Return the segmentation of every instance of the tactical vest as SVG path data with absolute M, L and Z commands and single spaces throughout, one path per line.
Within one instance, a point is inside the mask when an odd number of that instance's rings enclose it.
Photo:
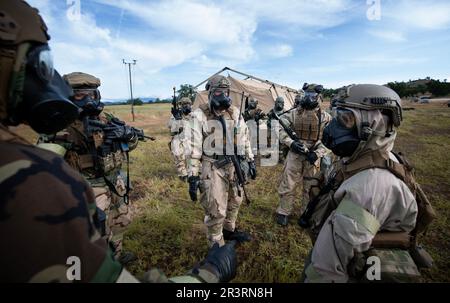
M 76 121 L 65 130 L 57 133 L 55 137 L 50 141 L 59 145 L 63 146 L 66 150 L 63 156 L 68 164 L 73 168 L 77 170 L 89 179 L 99 178 L 116 170 L 120 169 L 124 161 L 124 156 L 121 150 L 112 151 L 106 148 L 102 148 L 104 144 L 104 133 L 101 131 L 94 131 L 90 137 L 86 137 L 86 133 L 82 121 Z M 48 149 L 55 149 L 46 142 L 41 142 L 37 146 Z
M 293 127 L 295 132 L 301 140 L 318 142 L 317 141 L 321 140 L 324 126 L 326 126 L 322 122 L 322 110 L 321 109 L 317 110 L 299 110 L 294 113 L 293 118 Z
M 203 104 L 198 107 L 202 110 L 205 115 L 207 119 L 207 121 L 213 120 L 217 120 L 217 118 L 211 111 L 209 107 L 209 104 Z M 224 115 L 224 118 L 228 126 L 230 122 L 226 121 L 232 121 L 234 126 L 235 122 L 233 118 L 233 109 L 229 108 Z M 226 139 L 224 135 L 222 138 L 224 140 L 223 142 L 223 146 L 226 146 Z M 214 128 L 209 131 L 211 132 L 205 135 L 209 135 L 214 132 Z M 215 142 L 213 142 L 212 145 L 213 149 L 215 146 Z M 233 135 L 232 132 L 231 135 Z
M 374 255 L 380 259 L 382 282 L 417 282 L 420 277 L 419 268 L 430 268 L 433 262 L 431 256 L 421 247 L 417 245 L 417 235 L 425 232 L 432 221 L 436 218 L 436 214 L 431 204 L 418 183 L 415 181 L 413 168 L 401 153 L 395 155 L 399 162 L 392 161 L 387 155 L 383 155 L 378 151 L 371 151 L 363 155 L 358 160 L 347 165 L 343 165 L 336 170 L 335 181 L 333 189 L 321 198 L 310 221 L 312 228 L 308 231 L 314 243 L 325 221 L 334 209 L 337 213 L 348 215 L 375 235 L 368 251 L 361 253 L 356 252 L 353 258 L 348 265 L 347 269 L 350 277 L 359 281 L 365 280 L 367 267 L 366 259 Z M 418 208 L 418 213 L 415 227 L 410 233 L 404 232 L 395 232 L 379 231 L 379 222 L 368 212 L 350 201 L 344 200 L 338 203 L 333 199 L 334 193 L 345 180 L 364 170 L 372 168 L 387 169 L 406 184 L 414 195 Z
M 432 221 L 436 218 L 436 214 L 430 202 L 423 191 L 421 187 L 415 180 L 413 168 L 404 156 L 400 153 L 395 155 L 399 163 L 392 160 L 386 155 L 381 154 L 379 151 L 371 151 L 364 154 L 357 160 L 347 165 L 342 165 L 336 169 L 336 173 L 334 177 L 334 184 L 333 189 L 321 198 L 311 219 L 312 226 L 311 231 L 314 235 L 318 235 L 323 224 L 333 210 L 339 208 L 339 205 L 333 198 L 335 192 L 343 182 L 358 173 L 364 170 L 374 168 L 387 169 L 406 184 L 414 196 L 418 207 L 418 214 L 414 230 L 408 235 L 396 235 L 395 239 L 383 235 L 377 234 L 374 239 L 373 244 L 379 247 L 388 247 L 392 245 L 405 248 L 415 245 L 417 235 L 425 232 Z

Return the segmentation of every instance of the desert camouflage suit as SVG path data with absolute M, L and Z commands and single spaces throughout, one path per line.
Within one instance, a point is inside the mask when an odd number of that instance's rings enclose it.
M 320 108 L 309 110 L 299 108 L 289 113 L 286 113 L 282 118 L 289 127 L 291 127 L 307 148 L 317 154 L 318 158 L 314 164 L 310 164 L 305 155 L 289 151 L 284 166 L 278 189 L 280 199 L 280 203 L 277 209 L 278 214 L 289 216 L 292 212 L 295 201 L 295 193 L 298 183 L 302 184 L 303 189 L 302 200 L 304 204 L 308 202 L 310 198 L 310 190 L 318 191 L 318 187 L 321 176 L 320 171 L 320 162 L 322 157 L 330 151 L 322 144 L 321 139 L 324 127 L 331 121 L 331 116 Z M 293 141 L 280 125 L 280 143 L 290 147 Z
M 358 168 L 376 163 L 377 159 L 383 159 L 389 163 L 400 163 L 391 151 L 394 145 L 396 133 L 388 137 L 371 136 L 363 149 L 356 153 L 350 158 L 343 158 L 336 162 L 334 172 L 355 170 L 357 172 L 337 184 L 334 189 L 322 196 L 314 214 L 311 219 L 311 231 L 314 245 L 309 259 L 305 265 L 306 282 L 346 282 L 355 281 L 352 268 L 362 256 L 374 255 L 380 257 L 381 269 L 381 279 L 386 282 L 401 281 L 417 281 L 420 274 L 413 260 L 406 250 L 399 249 L 381 248 L 371 249 L 376 235 L 380 232 L 407 234 L 415 228 L 418 211 L 417 203 L 413 194 L 407 184 L 387 169 L 374 167 L 362 170 L 358 172 Z M 380 111 L 368 111 L 368 120 L 373 122 L 372 126 L 374 130 L 383 129 L 384 121 Z M 359 111 L 351 109 L 358 118 Z
M 81 173 L 92 186 L 97 206 L 101 210 L 100 215 L 100 220 L 105 222 L 103 234 L 110 242 L 113 246 L 116 257 L 119 257 L 122 249 L 123 236 L 126 226 L 131 223 L 131 219 L 129 207 L 124 202 L 123 196 L 126 192 L 126 175 L 121 171 L 122 166 L 126 161 L 126 156 L 123 151 L 118 150 L 102 157 L 97 153 L 99 148 L 104 144 L 104 133 L 98 130 L 94 131 L 91 138 L 89 138 L 85 129 L 85 121 L 77 120 L 65 129 L 59 132 L 54 136 L 41 136 L 39 142 L 39 146 L 47 149 L 47 142 L 55 143 L 65 148 L 64 158 L 69 165 Z M 98 121 L 106 124 L 114 117 L 110 114 L 102 113 L 97 118 Z M 132 150 L 137 146 L 137 139 L 129 143 L 129 149 Z M 101 166 L 101 173 L 98 172 Z
M 200 201 L 205 211 L 205 216 L 204 221 L 207 227 L 207 236 L 210 246 L 217 242 L 220 245 L 224 245 L 223 230 L 234 231 L 239 210 L 244 196 L 242 187 L 237 185 L 237 179 L 234 167 L 232 163 L 228 163 L 222 167 L 217 167 L 213 164 L 223 159 L 222 145 L 219 148 L 219 143 L 223 139 L 222 131 L 213 131 L 218 127 L 222 128 L 216 117 L 211 111 L 208 104 L 204 104 L 193 112 L 193 118 L 190 124 L 190 131 L 192 135 L 192 151 L 191 158 L 189 162 L 189 176 L 196 176 L 200 175 Z M 239 118 L 239 109 L 232 105 L 228 110 L 219 113 L 225 120 L 229 134 L 233 134 L 236 127 L 236 133 L 235 140 L 238 152 L 238 155 L 242 155 L 247 162 L 253 160 L 253 155 L 250 144 L 248 128 L 243 118 Z M 204 145 L 208 147 L 210 142 L 212 148 L 204 149 Z M 233 148 L 233 144 L 227 145 Z
M 192 117 L 191 113 L 187 115 L 181 114 L 183 119 L 178 120 L 172 115 L 168 123 L 168 127 L 170 131 L 172 138 L 170 142 L 170 147 L 177 169 L 177 173 L 179 177 L 183 177 L 188 175 L 187 167 L 187 163 L 189 159 L 190 151 L 189 152 L 190 145 L 189 138 L 185 135 L 184 131 L 187 127 L 187 124 Z

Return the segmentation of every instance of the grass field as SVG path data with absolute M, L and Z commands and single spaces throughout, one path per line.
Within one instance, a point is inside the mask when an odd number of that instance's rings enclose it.
M 131 176 L 134 187 L 132 197 L 134 209 L 134 220 L 126 234 L 124 247 L 138 255 L 138 260 L 129 267 L 133 273 L 140 275 L 150 267 L 159 267 L 169 276 L 182 274 L 205 256 L 207 248 L 203 218 L 203 211 L 200 205 L 190 201 L 187 191 L 187 184 L 178 180 L 168 146 L 170 138 L 166 126 L 170 111 L 170 104 L 135 106 L 136 120 L 132 125 L 143 128 L 149 134 L 156 136 L 157 141 L 142 143 L 132 152 Z M 404 111 L 404 122 L 399 130 L 398 139 L 395 150 L 404 152 L 415 165 L 417 177 L 434 206 L 439 216 L 429 231 L 420 241 L 432 255 L 435 261 L 434 269 L 424 273 L 424 281 L 450 282 L 450 203 L 450 108 L 440 104 L 412 105 L 406 104 L 406 106 L 414 109 Z M 282 166 L 259 168 L 257 180 L 252 182 L 248 188 L 253 204 L 242 206 L 238 223 L 240 228 L 250 232 L 255 240 L 238 247 L 239 269 L 234 282 L 297 282 L 303 267 L 304 258 L 311 248 L 309 237 L 295 224 L 299 214 L 300 205 L 297 206 L 290 225 L 286 228 L 279 227 L 275 222 L 275 209 L 278 203 L 277 186 Z M 112 106 L 105 109 L 128 122 L 132 120 L 128 106 Z M 35 137 L 30 131 L 22 128 L 20 132 L 29 138 Z

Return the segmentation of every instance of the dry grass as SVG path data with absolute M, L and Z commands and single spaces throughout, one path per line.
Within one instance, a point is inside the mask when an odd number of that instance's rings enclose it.
M 161 268 L 169 276 L 183 273 L 193 265 L 204 257 L 207 249 L 203 219 L 203 211 L 200 205 L 191 202 L 187 193 L 187 184 L 178 180 L 168 146 L 169 138 L 166 126 L 170 111 L 170 105 L 166 104 L 136 106 L 136 120 L 133 125 L 144 128 L 146 133 L 157 136 L 157 141 L 143 143 L 131 154 L 132 164 L 131 170 L 134 187 L 133 200 L 136 216 L 126 234 L 125 249 L 135 252 L 139 258 L 129 269 L 139 276 L 150 267 L 155 266 Z M 405 152 L 410 160 L 415 164 L 417 177 L 421 183 L 438 213 L 439 217 L 421 241 L 434 258 L 436 267 L 423 275 L 426 281 L 450 282 L 450 230 L 450 205 L 450 158 L 448 154 L 450 147 L 450 108 L 439 104 L 413 105 L 407 104 L 406 106 L 415 108 L 404 112 L 404 123 L 400 129 L 396 149 Z M 282 166 L 258 169 L 259 176 L 248 188 L 253 204 L 242 206 L 238 223 L 241 229 L 250 231 L 255 240 L 238 248 L 239 266 L 235 282 L 297 282 L 303 267 L 304 258 L 312 246 L 307 235 L 295 223 L 300 211 L 298 204 L 289 228 L 282 228 L 275 224 L 274 212 L 278 202 L 277 185 Z M 127 121 L 131 120 L 128 106 L 113 106 L 105 109 Z M 33 133 L 21 127 L 21 131 L 27 138 L 33 138 Z

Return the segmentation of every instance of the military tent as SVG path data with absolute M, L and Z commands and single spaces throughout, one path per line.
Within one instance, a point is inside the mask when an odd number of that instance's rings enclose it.
M 226 71 L 232 72 L 244 77 L 244 79 L 238 79 L 237 77 L 233 77 L 229 75 L 227 77 L 231 84 L 230 92 L 230 96 L 234 105 L 240 109 L 241 104 L 241 100 L 245 100 L 250 97 L 257 99 L 259 103 L 259 107 L 266 113 L 272 109 L 274 105 L 275 99 L 279 96 L 283 97 L 285 102 L 285 110 L 290 109 L 294 104 L 295 96 L 303 92 L 292 88 L 271 82 L 272 81 L 264 80 L 226 67 L 213 75 L 212 75 L 195 87 L 197 88 L 203 85 L 211 78 Z M 194 103 L 194 108 L 196 108 L 200 105 L 208 102 L 208 92 L 204 90 L 197 93 Z M 242 105 L 242 110 L 244 110 L 244 105 Z

